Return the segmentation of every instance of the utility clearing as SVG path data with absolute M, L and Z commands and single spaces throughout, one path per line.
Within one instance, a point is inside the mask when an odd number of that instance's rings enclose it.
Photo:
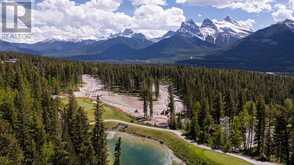
M 143 105 L 143 101 L 139 97 L 127 95 L 122 94 L 113 92 L 105 89 L 104 86 L 100 80 L 93 77 L 89 75 L 83 75 L 82 78 L 83 83 L 78 92 L 74 92 L 75 97 L 84 97 L 89 98 L 93 100 L 99 95 L 102 102 L 111 106 L 116 107 L 120 109 L 124 112 L 134 117 L 139 118 L 143 118 L 144 116 Z M 153 117 L 148 122 L 155 126 L 167 126 L 168 122 L 168 116 L 163 114 L 164 111 L 167 111 L 167 106 L 169 101 L 168 98 L 168 85 L 160 85 L 159 90 L 159 96 L 157 100 L 153 102 Z M 175 107 L 177 113 L 183 111 L 184 107 L 182 103 L 176 95 L 175 98 Z

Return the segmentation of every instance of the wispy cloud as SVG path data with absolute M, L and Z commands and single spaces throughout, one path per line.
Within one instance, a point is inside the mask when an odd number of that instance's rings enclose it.
M 272 9 L 272 3 L 275 1 L 273 0 L 178 0 L 175 2 L 180 3 L 187 3 L 195 5 L 205 5 L 212 6 L 218 8 L 223 8 L 240 9 L 247 12 L 252 13 L 259 13 L 265 11 L 271 11 Z

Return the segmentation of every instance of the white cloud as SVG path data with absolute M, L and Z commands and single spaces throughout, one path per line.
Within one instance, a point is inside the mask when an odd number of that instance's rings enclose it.
M 294 10 L 294 0 L 289 0 L 289 7 Z
M 174 30 L 180 26 L 181 24 L 185 19 L 184 13 L 182 9 L 177 8 L 173 7 L 165 10 L 161 6 L 155 5 L 143 5 L 136 9 L 134 13 L 134 17 L 136 29 L 140 29 L 140 31 L 148 31 L 148 29 L 152 31 L 152 33 L 145 33 L 148 35 L 156 33 L 154 32 L 162 33 L 163 31 Z
M 49 39 L 60 39 L 64 40 L 85 39 L 102 39 L 107 37 L 111 34 L 120 32 L 127 28 L 131 28 L 138 32 L 142 32 L 147 36 L 151 38 L 161 35 L 169 30 L 175 30 L 185 19 L 183 10 L 175 7 L 167 8 L 160 6 L 165 4 L 166 0 L 136 0 L 137 5 L 132 16 L 126 14 L 118 11 L 118 10 L 123 0 L 89 0 L 82 4 L 78 4 L 71 0 L 45 0 L 36 4 L 35 8 L 33 10 L 33 30 L 32 40 L 26 42 L 34 42 Z M 149 2 L 151 4 L 144 4 Z
M 272 16 L 274 20 L 274 21 L 278 22 L 283 21 L 286 19 L 290 19 L 294 20 L 294 9 L 291 9 L 291 5 L 285 6 L 287 5 L 280 4 L 276 4 L 275 6 L 275 10 L 272 14 Z
M 232 3 L 236 1 L 237 0 L 176 0 L 177 3 L 188 3 L 198 5 L 209 5 L 213 6 L 214 5 L 218 6 L 219 5 Z
M 176 3 L 186 3 L 188 1 L 186 0 L 176 0 Z
M 166 0 L 133 0 L 132 4 L 136 6 L 145 5 L 165 5 L 166 4 Z
M 238 2 L 236 1 L 232 3 L 218 6 L 220 8 L 225 8 L 240 9 L 250 13 L 259 13 L 265 11 L 271 11 L 272 9 L 272 4 L 273 0 L 244 0 L 246 1 L 242 1 Z
M 120 5 L 120 0 L 95 0 L 87 1 L 86 3 L 79 5 L 72 1 L 68 0 L 46 0 L 41 2 L 36 5 L 36 9 L 33 10 L 33 36 L 35 40 L 39 40 L 48 39 L 48 37 L 60 38 L 67 39 L 75 39 L 80 38 L 84 39 L 91 38 L 101 38 L 105 37 L 126 27 L 131 25 L 133 21 L 133 18 L 123 13 L 115 12 Z
M 175 2 L 180 3 L 188 3 L 196 5 L 207 5 L 212 6 L 218 8 L 223 8 L 240 9 L 247 12 L 252 13 L 259 13 L 265 11 L 271 11 L 272 9 L 272 3 L 275 1 L 273 0 L 178 0 Z

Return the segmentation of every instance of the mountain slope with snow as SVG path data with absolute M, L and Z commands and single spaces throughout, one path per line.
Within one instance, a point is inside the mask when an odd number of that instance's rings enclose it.
M 129 29 L 127 29 L 120 33 L 111 36 L 107 39 L 103 40 L 76 40 L 78 41 L 60 40 L 54 39 L 50 40 L 46 40 L 39 42 L 31 44 L 12 43 L 6 42 L 0 42 L 0 51 L 14 51 L 28 53 L 34 52 L 34 54 L 38 54 L 42 55 L 60 57 L 76 56 L 85 55 L 95 55 L 100 54 L 106 51 L 109 52 L 113 51 L 123 53 L 125 53 L 120 50 L 135 49 L 142 49 L 150 46 L 153 42 L 148 40 L 144 35 L 140 33 L 136 33 Z M 120 51 L 117 50 L 117 48 L 125 47 L 125 49 L 119 49 Z M 131 51 L 127 51 L 126 53 Z
M 202 59 L 196 60 L 191 60 L 180 62 L 187 64 L 203 65 L 207 66 L 236 68 L 240 69 L 249 69 L 267 71 L 281 72 L 288 71 L 294 71 L 294 49 L 293 45 L 294 41 L 294 21 L 290 20 L 286 20 L 286 21 L 278 23 L 264 29 L 258 31 L 245 38 L 242 39 L 228 49 L 214 53 Z
M 244 38 L 253 33 L 253 31 L 249 26 L 245 25 L 233 20 L 232 18 L 228 17 L 224 18 L 226 19 L 220 21 L 207 19 L 204 20 L 201 26 L 198 26 L 194 21 L 190 19 L 182 23 L 181 27 L 177 30 L 175 34 L 179 34 L 184 36 L 195 37 L 199 38 L 203 40 L 212 44 L 214 44 L 219 47 L 223 47 L 228 46 L 232 44 L 238 40 Z M 167 34 L 172 34 L 173 33 L 169 32 L 165 35 L 164 39 L 165 38 L 170 37 L 172 36 Z

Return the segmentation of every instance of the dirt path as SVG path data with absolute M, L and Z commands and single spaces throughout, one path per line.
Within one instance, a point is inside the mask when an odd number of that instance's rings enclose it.
M 194 145 L 199 148 L 210 150 L 212 151 L 221 153 L 234 157 L 244 160 L 252 164 L 257 165 L 277 165 L 277 164 L 269 162 L 263 162 L 252 159 L 252 158 L 237 154 L 229 153 L 225 153 L 219 150 L 214 150 L 209 147 L 203 145 L 199 145 L 186 139 L 182 134 L 182 132 L 177 130 L 171 130 L 162 128 L 154 127 L 147 126 L 138 124 L 132 123 L 127 122 L 118 120 L 105 120 L 105 122 L 115 122 L 124 124 L 138 127 L 155 130 L 172 133 L 176 135 L 180 138 L 184 140 L 188 143 L 190 143 Z M 90 123 L 93 124 L 95 123 Z

